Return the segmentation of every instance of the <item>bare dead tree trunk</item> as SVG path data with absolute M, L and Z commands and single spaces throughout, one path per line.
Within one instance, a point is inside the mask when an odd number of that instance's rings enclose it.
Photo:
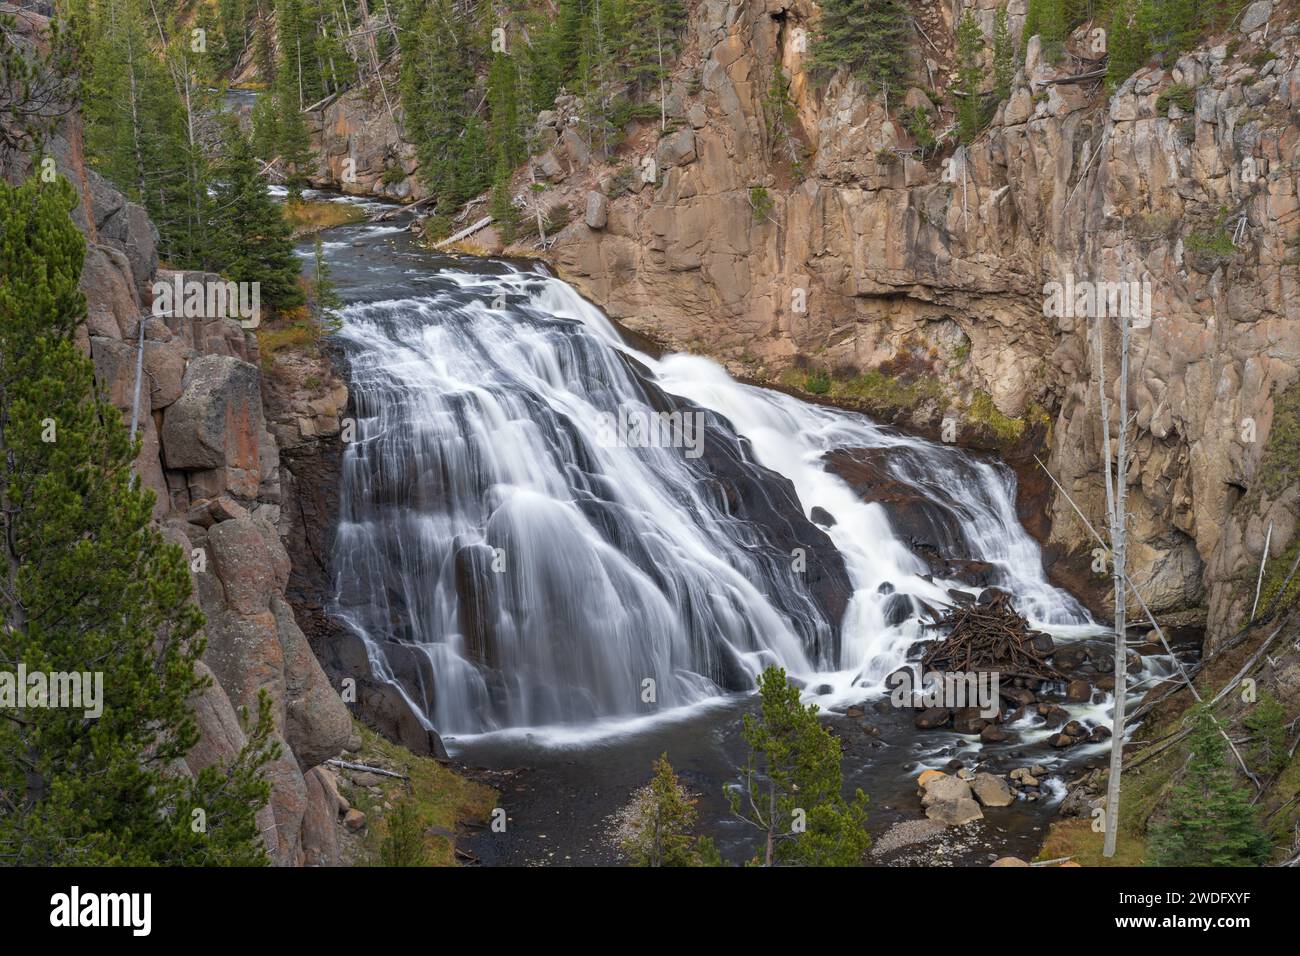
M 536 220 L 541 248 L 545 251 L 547 244 L 547 240 L 541 200 L 535 190 L 530 189 Z M 535 173 L 531 161 L 527 163 L 531 187 L 536 185 Z
M 656 24 L 656 34 L 658 58 L 658 67 L 661 108 L 661 131 L 666 130 L 666 100 L 665 77 L 663 61 L 663 47 L 662 30 L 659 24 Z
M 1125 310 L 1120 310 L 1120 376 L 1118 384 L 1119 424 L 1113 506 L 1111 518 L 1112 572 L 1114 584 L 1114 702 L 1103 855 L 1109 858 L 1115 854 L 1120 804 L 1120 783 L 1123 753 L 1126 694 L 1127 649 L 1126 638 L 1126 521 L 1125 506 L 1128 460 L 1128 397 L 1129 319 Z M 1106 426 L 1107 468 L 1109 472 L 1109 425 L 1107 412 Z M 1103 410 L 1108 405 L 1103 394 Z

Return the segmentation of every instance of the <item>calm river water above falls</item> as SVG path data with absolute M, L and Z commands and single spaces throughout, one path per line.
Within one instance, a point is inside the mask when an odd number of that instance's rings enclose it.
M 735 382 L 716 363 L 694 356 L 653 357 L 633 348 L 601 313 L 539 265 L 440 256 L 417 247 L 401 219 L 333 228 L 320 237 L 346 307 L 339 343 L 348 356 L 358 437 L 345 451 L 339 535 L 335 551 L 336 615 L 365 638 L 375 672 L 392 676 L 460 763 L 505 772 L 493 781 L 510 818 L 506 833 L 476 835 L 470 845 L 486 864 L 616 862 L 611 821 L 663 751 L 700 802 L 701 826 L 733 862 L 747 857 L 754 837 L 728 815 L 724 793 L 744 759 L 739 720 L 755 706 L 752 677 L 774 662 L 803 682 L 845 744 L 844 781 L 871 794 L 871 832 L 922 816 L 913 781 L 920 769 L 961 761 L 1003 771 L 1037 762 L 1051 769 L 1042 800 L 987 810 L 984 821 L 951 833 L 950 863 L 985 863 L 988 853 L 1033 855 L 1068 778 L 1106 749 L 1102 743 L 1053 752 L 1044 726 L 1015 725 L 1018 743 L 980 747 L 976 737 L 914 729 L 912 712 L 888 707 L 884 682 L 923 637 L 919 602 L 946 601 L 948 586 L 894 533 L 884 511 L 825 469 L 824 456 L 835 449 L 867 450 L 897 480 L 925 494 L 946 526 L 953 557 L 982 562 L 1027 618 L 1059 642 L 1096 640 L 1100 632 L 1073 598 L 1047 583 L 1037 546 L 1015 520 L 1014 476 L 1001 466 L 877 426 L 866 418 Z M 664 410 L 701 423 L 702 447 L 632 447 L 608 436 L 610 425 Z M 1066 707 L 1086 725 L 1108 724 L 1109 697 Z M 1168 659 L 1147 658 L 1143 680 L 1166 673 Z

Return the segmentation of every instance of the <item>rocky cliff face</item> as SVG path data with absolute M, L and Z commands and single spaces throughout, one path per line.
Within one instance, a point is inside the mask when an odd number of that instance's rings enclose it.
M 132 412 L 140 323 L 144 326 L 143 374 L 138 426 L 144 442 L 135 466 L 145 486 L 156 493 L 155 515 L 167 538 L 190 554 L 196 599 L 205 613 L 207 646 L 200 669 L 215 680 L 194 704 L 202 738 L 182 768 L 191 772 L 233 759 L 247 741 L 238 710 L 256 711 L 259 691 L 270 693 L 281 755 L 266 771 L 272 786 L 271 801 L 259 820 L 269 859 L 277 865 L 329 865 L 339 862 L 339 798 L 332 772 L 323 762 L 342 753 L 353 733 L 351 714 L 317 662 L 285 598 L 291 562 L 282 539 L 284 520 L 280 445 L 337 429 L 347 387 L 330 380 L 296 396 L 297 405 L 316 403 L 309 435 L 302 434 L 293 401 L 272 403 L 289 421 L 268 421 L 256 336 L 234 319 L 152 314 L 152 284 L 176 278 L 158 267 L 156 232 L 142 207 L 128 201 L 84 163 L 75 116 L 48 147 L 60 173 L 73 183 L 83 200 L 74 215 L 88 242 L 81 284 L 89 305 L 83 343 L 94 362 L 97 385 L 128 419 Z M 21 160 L 4 174 L 16 180 L 28 174 Z M 184 280 L 216 278 L 186 273 Z
M 428 195 L 427 188 L 417 175 L 418 162 L 413 145 L 401 139 L 402 111 L 395 88 L 395 76 L 390 75 L 383 88 L 374 82 L 345 92 L 309 114 L 317 166 L 313 176 L 314 183 L 351 194 L 372 195 L 404 202 L 418 201 Z
M 1289 561 L 1300 510 L 1296 477 L 1258 487 L 1261 462 L 1280 455 L 1276 416 L 1300 373 L 1300 269 L 1289 246 L 1300 229 L 1300 32 L 1294 3 L 1255 2 L 1232 31 L 1166 69 L 1142 68 L 1110 96 L 1096 83 L 1072 80 L 1096 67 L 1056 68 L 1030 39 L 1008 100 L 973 144 L 923 152 L 901 118 L 912 108 L 944 100 L 961 0 L 917 5 L 926 38 L 918 41 L 911 89 L 889 106 L 843 78 L 818 88 L 805 70 L 805 38 L 817 9 L 805 0 L 703 0 L 692 8 L 689 40 L 667 101 L 670 128 L 637 131 L 610 165 L 576 163 L 562 141 L 533 163 L 556 195 L 588 214 L 559 235 L 553 254 L 561 272 L 622 322 L 676 345 L 714 353 L 740 371 L 771 380 L 809 366 L 849 380 L 874 371 L 940 385 L 920 390 L 913 426 L 974 409 L 983 394 L 1003 416 L 1050 415 L 1045 462 L 1094 524 L 1102 526 L 1101 433 L 1096 372 L 1104 360 L 1109 384 L 1118 378 L 1117 342 L 1112 335 L 1102 356 L 1088 320 L 1044 305 L 1048 283 L 1150 282 L 1150 321 L 1135 320 L 1129 402 L 1137 417 L 1130 497 L 1134 578 L 1154 610 L 1208 606 L 1211 641 L 1230 633 L 1247 617 L 1269 526 L 1269 562 Z M 1059 493 L 1050 504 L 1051 542 L 1066 551 L 1089 551 L 1096 543 Z M 777 63 L 789 78 L 794 121 L 782 130 L 766 97 Z M 994 0 L 965 0 L 991 35 Z M 1012 31 L 1023 23 L 1024 0 L 1011 0 Z M 953 123 L 950 110 L 933 123 L 937 132 Z M 1086 57 L 1085 28 L 1072 41 Z

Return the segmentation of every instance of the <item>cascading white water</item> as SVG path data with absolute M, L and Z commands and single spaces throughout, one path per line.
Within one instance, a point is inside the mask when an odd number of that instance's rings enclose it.
M 626 347 L 609 320 L 561 281 L 533 273 L 462 275 L 444 272 L 429 296 L 351 306 L 342 333 L 351 362 L 358 435 L 346 449 L 336 567 L 338 613 L 366 639 L 375 673 L 395 680 L 437 730 L 452 734 L 647 714 L 744 687 L 770 662 L 835 694 L 864 694 L 902 663 L 921 629 L 914 614 L 898 620 L 896 595 L 942 603 L 950 582 L 926 579 L 927 567 L 894 532 L 882 507 L 865 501 L 823 461 L 831 449 L 879 449 L 892 476 L 923 491 L 954 516 L 966 552 L 987 564 L 1027 617 L 1057 630 L 1088 621 L 1084 610 L 1045 580 L 1038 549 L 1016 520 L 1011 472 L 952 449 L 899 435 L 864 418 L 737 383 L 712 361 L 678 354 L 659 361 Z M 702 414 L 704 451 L 609 442 L 601 432 L 612 416 L 664 413 Z M 817 507 L 834 517 L 824 534 L 806 520 Z M 842 621 L 826 617 L 846 604 Z

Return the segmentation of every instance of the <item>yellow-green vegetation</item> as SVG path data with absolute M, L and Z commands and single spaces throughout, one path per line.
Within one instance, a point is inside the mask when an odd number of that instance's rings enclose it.
M 1167 117 L 1171 105 L 1176 106 L 1184 113 L 1191 112 L 1195 107 L 1195 88 L 1182 84 L 1174 84 L 1159 94 L 1156 105 L 1157 112 Z
M 952 394 L 935 374 L 900 377 L 877 369 L 850 377 L 837 376 L 824 369 L 803 370 L 788 369 L 778 377 L 778 382 L 785 387 L 847 404 L 884 419 L 891 419 L 931 403 L 943 409 L 952 408 L 963 412 L 967 424 L 998 446 L 1011 446 L 1022 440 L 1034 425 L 1046 429 L 1050 424 L 1050 416 L 1041 405 L 1031 400 L 1024 415 L 1016 417 L 1007 416 L 999 410 L 987 392 L 975 388 L 964 403 Z
M 998 409 L 989 394 L 981 390 L 974 390 L 966 410 L 970 420 L 988 429 L 1001 444 L 1013 444 L 1023 437 L 1028 424 L 1025 418 L 1012 418 L 1004 414 Z
M 1228 258 L 1238 251 L 1229 232 L 1229 210 L 1221 208 L 1210 229 L 1206 230 L 1197 229 L 1187 235 L 1183 242 L 1189 251 L 1211 258 Z
M 1106 866 L 1133 867 L 1145 865 L 1147 849 L 1145 837 L 1127 830 L 1122 823 L 1118 837 L 1116 855 L 1107 859 L 1103 854 L 1103 834 L 1092 831 L 1092 820 L 1078 817 L 1060 820 L 1054 823 L 1036 859 L 1042 861 L 1053 860 L 1071 857 L 1073 861 L 1084 867 Z
M 448 837 L 462 820 L 486 822 L 496 804 L 496 793 L 491 788 L 462 776 L 431 758 L 419 756 L 389 741 L 357 722 L 363 746 L 355 760 L 406 775 L 410 779 L 382 778 L 380 796 L 365 788 L 354 788 L 348 795 L 354 807 L 365 813 L 372 824 L 366 827 L 364 841 L 365 861 L 381 865 L 415 865 L 446 866 L 455 865 L 453 840 Z M 383 809 L 386 801 L 392 809 Z
M 1300 383 L 1296 383 L 1274 398 L 1273 419 L 1267 446 L 1261 459 L 1255 482 L 1243 503 L 1253 510 L 1264 494 L 1273 499 L 1286 489 L 1300 483 Z M 1279 595 L 1283 584 L 1300 551 L 1300 535 L 1298 534 L 1281 558 L 1269 560 L 1260 596 L 1261 611 L 1275 605 L 1281 609 L 1300 601 L 1300 573 L 1293 578 L 1285 593 Z
M 1300 783 L 1300 759 L 1291 759 L 1261 800 L 1262 821 L 1275 845 L 1287 846 L 1296 828 L 1300 823 Z
M 349 203 L 311 200 L 305 200 L 296 202 L 287 202 L 284 207 L 284 217 L 291 227 L 295 238 L 330 228 L 357 222 L 366 218 L 365 212 L 359 207 Z
M 792 369 L 785 372 L 778 379 L 783 386 L 860 405 L 864 410 L 885 416 L 911 410 L 930 400 L 947 400 L 947 392 L 939 381 L 933 377 L 911 382 L 874 370 L 852 377 L 837 377 L 824 370 L 807 372 Z
M 303 308 L 286 311 L 276 318 L 259 326 L 256 333 L 261 361 L 264 367 L 271 367 L 279 354 L 287 352 L 309 352 L 313 354 L 318 347 L 322 334 L 321 325 Z

